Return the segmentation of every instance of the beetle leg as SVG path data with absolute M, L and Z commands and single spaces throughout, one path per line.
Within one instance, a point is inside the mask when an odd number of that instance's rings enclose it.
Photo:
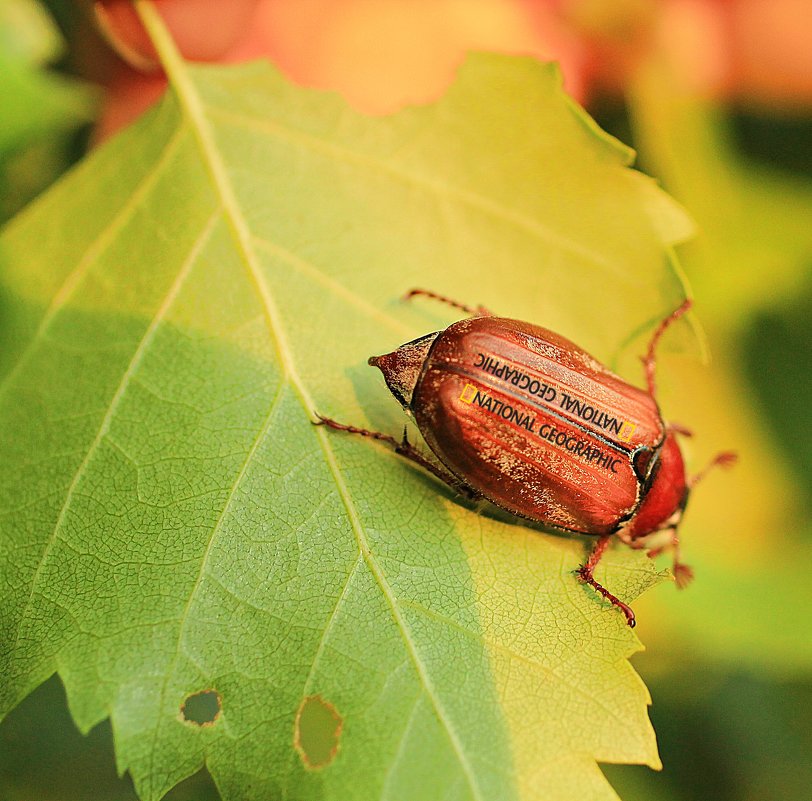
M 313 424 L 318 425 L 324 425 L 333 429 L 374 439 L 390 445 L 396 453 L 414 462 L 435 476 L 458 493 L 471 500 L 475 500 L 481 497 L 477 492 L 463 484 L 453 475 L 432 462 L 408 441 L 406 428 L 404 427 L 403 439 L 399 441 L 390 435 L 340 423 L 330 418 L 316 414 L 317 419 Z
M 656 348 L 663 335 L 670 325 L 675 322 L 687 312 L 692 307 L 692 299 L 686 299 L 683 304 L 662 320 L 654 332 L 650 341 L 646 356 L 642 359 L 644 367 L 649 394 L 656 399 L 656 382 L 655 378 L 656 358 Z
M 396 450 L 399 444 L 395 438 L 387 434 L 340 423 L 330 418 L 317 414 L 318 421 L 314 421 L 314 425 L 325 425 L 330 428 L 366 437 L 385 442 L 392 445 Z
M 638 550 L 645 548 L 645 537 L 639 537 L 635 538 L 631 537 L 627 530 L 621 528 L 613 534 L 622 542 L 630 547 L 631 549 Z
M 693 437 L 693 431 L 690 429 L 677 423 L 669 422 L 667 426 L 668 431 L 672 432 L 678 435 L 689 438 Z
M 735 452 L 729 451 L 725 451 L 718 454 L 699 472 L 689 479 L 688 485 L 691 489 L 697 485 L 700 481 L 704 479 L 708 472 L 717 466 L 724 468 L 728 468 L 736 463 L 738 456 Z
M 443 469 L 425 456 L 414 446 L 408 440 L 406 427 L 404 426 L 403 439 L 395 448 L 395 452 L 411 460 L 430 472 L 458 493 L 471 500 L 476 500 L 482 497 L 479 493 L 461 482 L 451 473 Z
M 642 537 L 631 538 L 621 530 L 614 535 L 634 550 L 646 549 L 646 554 L 651 558 L 655 558 L 669 548 L 673 550 L 673 564 L 672 569 L 678 588 L 683 589 L 691 582 L 694 577 L 693 569 L 680 561 L 680 546 L 676 524 L 671 524 Z M 653 548 L 648 546 L 651 542 L 655 543 Z
M 671 531 L 670 543 L 647 550 L 647 555 L 653 558 L 657 556 L 670 546 L 673 551 L 673 565 L 672 570 L 678 588 L 683 589 L 693 580 L 694 576 L 693 570 L 687 565 L 680 561 L 680 545 L 676 525 L 664 527 L 662 531 Z M 719 453 L 698 473 L 688 480 L 688 488 L 691 489 L 706 476 L 709 471 L 717 466 L 725 468 L 732 466 L 737 460 L 737 454 L 729 451 Z
M 690 567 L 680 560 L 679 537 L 677 533 L 677 526 L 671 525 L 654 532 L 646 537 L 642 537 L 630 543 L 632 548 L 646 548 L 646 542 L 651 542 L 652 539 L 663 544 L 646 549 L 646 555 L 653 559 L 670 548 L 673 553 L 674 560 L 671 571 L 679 589 L 683 590 L 693 581 L 694 572 Z M 662 542 L 661 534 L 670 534 L 667 540 Z
M 481 305 L 474 307 L 458 302 L 452 299 L 429 290 L 414 288 L 409 291 L 403 296 L 403 300 L 409 300 L 416 296 L 423 296 L 431 298 L 456 308 L 470 315 L 479 317 L 488 316 L 494 316 L 493 313 Z
M 577 574 L 580 580 L 592 587 L 603 597 L 621 610 L 625 615 L 628 625 L 633 628 L 636 624 L 635 616 L 630 606 L 621 601 L 594 579 L 594 570 L 607 548 L 613 535 L 603 535 L 596 543 L 586 563 L 577 570 Z
M 694 573 L 692 568 L 680 561 L 680 546 L 676 527 L 672 531 L 671 545 L 673 552 L 673 558 L 672 571 L 675 578 L 676 584 L 679 589 L 684 589 L 694 579 Z

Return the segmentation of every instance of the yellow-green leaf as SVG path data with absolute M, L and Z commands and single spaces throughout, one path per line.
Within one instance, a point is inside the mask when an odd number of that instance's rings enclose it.
M 573 573 L 591 545 L 585 540 L 550 534 L 481 514 L 384 447 L 311 425 L 314 411 L 397 434 L 404 418 L 365 358 L 451 321 L 443 308 L 397 301 L 405 289 L 421 285 L 555 328 L 607 360 L 635 356 L 630 344 L 684 297 L 669 245 L 688 231 L 684 215 L 628 164 L 630 155 L 564 97 L 556 69 L 523 58 L 471 56 L 441 103 L 383 118 L 360 117 L 336 97 L 293 87 L 265 63 L 215 69 L 184 64 L 147 5 L 144 12 L 173 84 L 161 106 L 96 153 L 7 228 L 0 242 L 4 302 L 0 396 L 0 709 L 7 710 L 56 670 L 65 683 L 72 713 L 83 731 L 111 716 L 120 768 L 130 770 L 141 798 L 152 800 L 206 763 L 225 799 L 613 799 L 597 761 L 660 764 L 647 714 L 648 693 L 627 660 L 641 646 L 621 615 L 578 583 Z M 660 579 L 646 556 L 616 548 L 598 576 L 629 601 Z

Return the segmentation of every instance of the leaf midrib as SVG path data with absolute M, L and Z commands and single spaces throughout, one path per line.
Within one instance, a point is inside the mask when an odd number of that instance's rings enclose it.
M 314 403 L 297 371 L 278 310 L 265 281 L 252 246 L 252 238 L 218 150 L 200 98 L 186 70 L 182 59 L 157 12 L 149 0 L 136 0 L 135 7 L 158 53 L 181 110 L 188 121 L 201 152 L 201 157 L 210 175 L 214 191 L 221 199 L 224 215 L 232 230 L 245 265 L 262 301 L 268 329 L 284 373 L 310 420 L 314 419 Z M 437 696 L 386 578 L 371 553 L 366 534 L 338 464 L 324 427 L 314 427 L 314 432 L 350 521 L 360 552 L 384 595 L 419 678 L 446 733 L 475 799 L 484 801 L 474 774 L 458 736 Z

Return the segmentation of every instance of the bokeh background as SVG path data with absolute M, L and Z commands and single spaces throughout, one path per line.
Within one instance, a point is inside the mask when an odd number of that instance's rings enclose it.
M 230 0 L 173 0 L 162 5 L 186 57 L 225 62 L 268 56 L 295 82 L 341 92 L 354 107 L 375 115 L 439 98 L 468 49 L 528 54 L 561 62 L 566 87 L 608 131 L 639 151 L 638 167 L 659 179 L 696 219 L 698 235 L 679 252 L 713 356 L 708 365 L 678 354 L 664 354 L 659 370 L 665 416 L 693 429 L 688 458 L 696 470 L 719 449 L 736 449 L 741 461 L 734 471 L 712 473 L 694 495 L 682 532 L 684 555 L 698 573 L 695 584 L 683 593 L 661 585 L 637 603 L 640 637 L 649 650 L 633 658 L 653 697 L 651 713 L 665 767 L 662 773 L 625 765 L 604 767 L 623 801 L 805 801 L 812 796 L 812 432 L 812 4 L 807 0 Z M 0 16 L 0 221 L 8 219 L 94 145 L 137 116 L 162 91 L 162 78 L 124 0 L 97 5 L 56 0 L 1 0 Z M 52 678 L 0 724 L 0 800 L 134 800 L 130 779 L 116 777 L 111 729 L 107 721 L 82 738 L 70 721 L 60 681 Z M 202 773 L 178 786 L 169 799 L 216 799 L 210 778 Z

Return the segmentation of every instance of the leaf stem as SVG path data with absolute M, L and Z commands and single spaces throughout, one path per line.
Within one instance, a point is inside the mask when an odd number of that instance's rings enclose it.
M 169 81 L 176 89 L 184 84 L 183 59 L 164 21 L 151 0 L 134 0 L 135 10 L 145 29 L 157 53 L 160 62 Z

